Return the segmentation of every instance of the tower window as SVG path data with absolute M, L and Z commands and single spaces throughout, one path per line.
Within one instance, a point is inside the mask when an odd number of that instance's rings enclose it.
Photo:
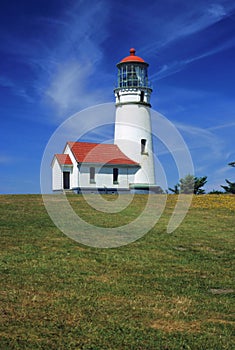
M 118 168 L 113 168 L 113 184 L 118 184 Z
M 120 96 L 118 91 L 117 93 L 117 98 L 120 103 Z
M 144 91 L 141 91 L 140 100 L 142 102 L 144 102 Z
M 147 154 L 146 150 L 146 146 L 147 140 L 145 139 L 141 139 L 141 154 Z
M 95 183 L 95 167 L 90 167 L 90 183 Z

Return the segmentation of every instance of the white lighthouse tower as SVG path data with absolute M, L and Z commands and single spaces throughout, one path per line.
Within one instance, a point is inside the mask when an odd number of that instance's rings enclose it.
M 150 108 L 150 98 L 152 90 L 148 81 L 148 64 L 141 58 L 135 55 L 135 48 L 130 49 L 130 55 L 121 60 L 117 65 L 118 69 L 118 81 L 117 86 L 114 91 L 116 100 L 116 116 L 114 142 L 121 150 L 121 151 L 140 165 L 139 170 L 135 173 L 133 188 L 137 189 L 147 187 L 154 187 L 155 183 L 155 174 L 153 153 L 152 136 Z

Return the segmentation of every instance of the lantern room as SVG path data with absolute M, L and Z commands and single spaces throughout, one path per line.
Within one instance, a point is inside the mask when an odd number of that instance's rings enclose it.
M 148 75 L 147 68 L 148 70 L 148 63 L 146 63 L 143 59 L 138 56 L 135 55 L 135 49 L 131 47 L 130 51 L 130 55 L 121 60 L 122 61 L 117 64 L 118 70 L 118 82 L 117 86 L 118 88 L 129 87 L 142 87 L 149 88 Z

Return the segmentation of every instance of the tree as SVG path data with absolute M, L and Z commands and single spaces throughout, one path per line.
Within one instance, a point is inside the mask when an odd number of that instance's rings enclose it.
M 176 194 L 180 193 L 189 194 L 193 193 L 196 194 L 204 194 L 205 192 L 205 190 L 201 188 L 205 185 L 205 184 L 207 181 L 207 176 L 201 177 L 193 177 L 195 176 L 188 174 L 190 175 L 187 175 L 183 178 L 180 179 L 179 183 L 174 186 L 174 188 L 169 188 L 170 191 Z
M 228 185 L 229 186 L 223 185 L 220 186 L 226 191 L 224 192 L 228 193 L 235 194 L 235 182 L 230 182 L 229 180 L 225 179 L 225 180 Z M 231 166 L 234 167 L 235 167 L 235 162 L 231 162 L 227 164 Z
M 195 177 L 194 179 L 195 183 L 194 184 L 194 194 L 204 194 L 205 192 L 205 190 L 201 188 L 206 184 L 207 180 L 207 176 L 203 176 L 205 177 L 199 177 L 201 178 Z
M 230 182 L 230 181 L 226 179 L 227 180 L 225 180 L 228 185 L 229 186 L 223 185 L 220 186 L 226 191 L 224 192 L 228 193 L 235 194 L 235 182 Z
M 176 184 L 173 189 L 171 188 L 169 188 L 170 191 L 176 194 L 179 194 L 179 184 Z
M 212 189 L 214 190 L 211 191 L 207 193 L 210 194 L 224 194 L 225 192 L 217 190 Z
M 194 193 L 194 185 L 195 181 L 194 180 L 194 176 L 189 174 L 190 175 L 187 175 L 183 178 L 180 179 L 180 193 L 189 194 Z

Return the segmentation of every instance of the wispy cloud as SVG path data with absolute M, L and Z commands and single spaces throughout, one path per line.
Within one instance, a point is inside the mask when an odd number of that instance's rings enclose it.
M 27 93 L 26 89 L 19 84 L 7 77 L 1 76 L 0 79 L 0 86 L 6 88 L 10 89 L 13 95 L 22 97 L 28 102 L 33 102 L 33 100 L 29 94 Z
M 105 1 L 101 1 L 94 3 L 91 8 L 81 3 L 81 2 L 68 12 L 63 20 L 63 28 L 57 45 L 53 53 L 54 69 L 49 80 L 48 88 L 46 90 L 46 94 L 56 107 L 60 116 L 66 113 L 90 106 L 101 102 L 105 102 L 105 90 L 101 90 L 97 85 L 97 81 L 99 77 L 97 70 L 103 57 L 101 46 L 108 34 L 105 23 L 106 24 L 108 13 L 108 7 Z M 52 20 L 53 25 L 57 25 L 54 20 Z
M 177 2 L 178 6 L 168 2 L 169 12 L 165 13 L 161 17 L 161 12 L 158 17 L 157 15 L 155 21 L 152 17 L 154 13 L 158 13 L 157 8 L 157 4 L 152 10 L 151 19 L 149 23 L 157 34 L 155 40 L 146 45 L 141 48 L 140 53 L 146 56 L 154 56 L 158 57 L 164 50 L 168 50 L 177 44 L 179 48 L 176 57 L 174 52 L 173 60 L 164 63 L 158 72 L 150 77 L 152 81 L 161 79 L 174 74 L 185 69 L 191 63 L 223 51 L 235 46 L 235 41 L 234 36 L 230 36 L 226 40 L 221 38 L 220 42 L 213 42 L 203 43 L 204 38 L 208 38 L 208 34 L 203 37 L 203 31 L 215 25 L 219 26 L 225 20 L 233 15 L 235 8 L 234 2 L 220 0 L 220 2 L 210 1 L 205 6 L 205 2 L 200 0 L 196 2 L 191 1 L 185 2 L 181 1 Z M 183 42 L 191 39 L 194 45 L 186 43 L 181 53 L 181 46 Z M 195 39 L 195 35 L 200 33 L 202 40 Z M 217 27 L 218 35 L 222 35 L 220 31 Z M 187 56 L 185 59 L 185 53 Z M 184 57 L 182 58 L 183 53 Z
M 59 116 L 77 109 L 78 110 L 82 109 L 89 106 L 103 102 L 104 95 L 103 91 L 97 89 L 93 90 L 89 88 L 89 84 L 92 84 L 92 75 L 94 72 L 94 68 L 93 64 L 89 61 L 82 65 L 75 60 L 71 62 L 67 62 L 59 66 L 55 75 L 52 79 L 49 87 L 46 92 L 46 94 L 51 100 L 55 106 L 57 111 L 59 112 Z
M 228 128 L 235 127 L 235 122 L 231 122 L 231 123 L 222 124 L 208 128 L 207 130 L 211 131 L 223 129 Z
M 221 185 L 226 185 L 225 179 L 229 179 L 230 181 L 234 181 L 234 177 L 235 177 L 234 173 L 234 169 L 231 168 L 231 167 L 224 165 L 226 166 L 218 166 L 218 168 L 215 168 L 214 172 L 209 175 L 208 179 L 208 183 L 206 186 L 206 190 L 209 191 L 213 190 L 214 189 L 222 191 Z
M 216 20 L 216 19 L 220 19 L 227 15 L 226 11 L 223 5 L 221 4 L 215 3 L 213 3 L 208 7 L 207 12 L 210 16 Z
M 28 35 L 27 40 L 23 40 L 19 33 L 13 32 L 6 33 L 3 45 L 6 53 L 15 60 L 19 71 L 26 71 L 25 79 L 20 81 L 21 86 L 18 86 L 18 77 L 0 78 L 0 85 L 7 87 L 11 90 L 14 95 L 18 95 L 30 103 L 36 95 L 37 102 L 40 98 L 43 103 L 50 104 L 54 107 L 59 120 L 69 113 L 91 105 L 96 103 L 105 102 L 105 90 L 101 90 L 98 83 L 100 64 L 103 58 L 103 52 L 102 45 L 109 34 L 108 32 L 107 25 L 109 10 L 109 4 L 106 0 L 94 1 L 90 7 L 86 1 L 74 1 L 56 17 L 35 17 L 33 21 L 36 32 L 40 31 L 46 34 L 37 36 L 32 35 Z M 7 45 L 7 41 L 12 43 Z M 30 83 L 30 89 L 27 88 Z M 105 71 L 101 72 L 105 75 Z
M 157 40 L 154 42 L 143 47 L 141 51 L 149 55 L 158 51 L 178 40 L 183 37 L 187 37 L 202 31 L 207 28 L 217 23 L 226 17 L 229 17 L 235 9 L 234 3 L 221 1 L 221 3 L 217 3 L 213 2 L 209 3 L 205 6 L 205 1 L 199 1 L 195 2 L 191 1 L 187 1 L 187 6 L 185 2 L 178 3 L 179 9 L 175 8 L 175 11 L 170 12 L 170 9 L 174 6 L 169 2 L 169 11 L 167 14 L 167 18 L 159 16 L 156 16 L 156 28 L 158 32 Z M 157 8 L 155 8 L 153 12 L 157 12 Z M 152 26 L 154 22 L 150 21 L 151 25 Z M 174 15 L 176 11 L 178 15 Z
M 209 191 L 215 189 L 223 190 L 219 186 L 225 183 L 225 178 L 231 179 L 235 179 L 235 170 L 227 164 L 235 159 L 234 154 L 233 148 L 228 152 L 229 146 L 223 135 L 220 137 L 214 133 L 215 128 L 211 128 L 205 129 L 182 123 L 175 123 L 176 126 L 182 134 L 191 153 L 195 169 L 195 173 L 199 176 L 208 175 L 208 183 L 205 190 Z M 225 127 L 229 127 L 228 123 Z M 234 123 L 232 123 L 234 127 Z
M 217 46 L 212 49 L 195 56 L 191 57 L 178 61 L 174 61 L 164 65 L 162 67 L 158 72 L 154 74 L 150 77 L 151 81 L 160 80 L 166 77 L 181 71 L 186 68 L 186 66 L 194 62 L 199 60 L 213 55 L 230 48 L 231 47 L 235 46 L 235 38 L 232 38 L 228 40 Z
M 231 8 L 225 8 L 222 4 L 218 4 L 210 3 L 206 8 L 204 2 L 201 4 L 195 3 L 191 10 L 184 13 L 184 16 L 179 16 L 176 23 L 173 22 L 175 29 L 172 34 L 169 38 L 167 44 L 171 41 L 175 41 L 181 37 L 183 37 L 197 33 L 220 21 L 231 13 Z
M 210 151 L 208 155 L 210 157 L 214 156 L 218 157 L 222 155 L 223 154 L 222 149 L 222 143 L 220 140 L 214 133 L 207 129 L 203 129 L 203 128 L 177 122 L 176 121 L 175 125 L 188 139 L 188 145 L 191 150 L 196 149 L 204 148 L 205 149 L 210 149 Z M 200 157 L 203 156 L 200 153 Z

